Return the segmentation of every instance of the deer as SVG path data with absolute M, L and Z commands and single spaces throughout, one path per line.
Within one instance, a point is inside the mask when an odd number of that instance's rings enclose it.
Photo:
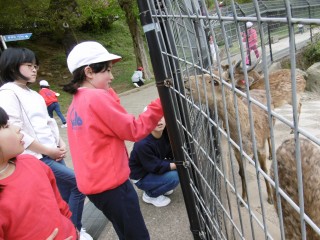
M 320 177 L 319 179 L 320 171 L 320 164 L 319 160 L 320 152 L 319 146 L 317 146 L 307 139 L 300 138 L 300 149 L 302 173 L 303 196 L 304 200 L 304 208 L 305 212 L 314 223 L 319 227 L 320 225 Z M 298 184 L 296 159 L 295 138 L 284 140 L 278 148 L 276 152 L 278 178 L 279 180 L 279 187 L 299 206 Z M 287 239 L 302 239 L 300 217 L 299 213 L 279 194 L 281 203 L 285 237 Z M 306 223 L 306 239 L 320 239 L 320 236 L 312 229 L 308 223 Z M 273 190 L 274 206 L 275 210 L 279 214 L 277 203 L 277 195 L 275 189 Z M 270 168 L 270 175 L 273 180 L 274 178 L 274 164 L 272 164 Z
M 226 123 L 221 84 L 221 82 L 208 74 L 202 74 L 204 75 L 190 76 L 189 78 L 185 78 L 185 87 L 190 95 L 197 101 L 197 99 L 202 103 L 207 103 L 211 111 L 215 113 L 214 102 L 214 97 L 215 95 L 217 106 L 217 113 L 220 119 L 222 119 L 224 123 Z M 261 108 L 254 104 L 252 104 L 252 108 L 254 121 L 254 136 L 256 143 L 258 160 L 263 171 L 268 174 L 266 159 L 265 143 L 268 137 L 270 137 L 270 131 L 268 127 L 268 117 L 265 111 Z M 252 138 L 250 128 L 248 107 L 246 101 L 236 95 L 238 106 L 239 118 L 239 122 L 241 130 L 241 141 L 244 151 L 249 155 L 253 155 Z M 240 137 L 238 133 L 236 114 L 236 110 L 234 104 L 232 91 L 226 89 L 225 94 L 226 107 L 228 114 L 228 120 L 231 138 L 240 146 Z M 244 172 L 245 170 L 240 151 L 233 145 L 235 156 L 239 166 L 239 173 L 242 184 L 242 198 L 246 203 L 247 199 L 247 190 Z M 272 204 L 273 202 L 270 182 L 265 179 L 265 181 L 268 197 L 268 203 Z M 255 90 L 249 94 L 255 95 L 257 99 L 265 99 L 265 91 Z M 212 90 L 215 92 L 213 97 Z
M 286 103 L 292 105 L 292 90 L 291 69 L 281 69 L 269 73 L 269 82 L 271 99 L 275 108 L 279 108 Z M 248 74 L 249 89 L 265 89 L 265 81 L 264 76 L 259 74 L 255 69 L 259 61 L 256 61 L 254 65 L 250 66 L 247 70 Z M 302 74 L 296 72 L 296 91 L 298 106 L 298 120 L 301 112 L 301 95 L 305 90 L 306 85 L 306 81 Z M 239 61 L 233 66 L 234 77 L 236 84 L 237 88 L 241 89 L 245 89 L 245 80 L 243 71 L 240 65 L 241 61 Z M 222 66 L 223 70 L 222 76 L 225 81 L 231 81 L 231 78 L 229 69 L 229 65 Z
M 274 108 L 279 108 L 286 104 L 292 105 L 292 86 L 291 73 L 290 69 L 280 69 L 269 74 L 269 81 L 271 100 Z M 260 89 L 265 90 L 265 81 L 264 76 L 259 74 L 255 69 L 259 61 L 257 61 L 247 69 L 248 76 L 249 90 Z M 296 74 L 296 94 L 298 106 L 298 122 L 300 116 L 302 104 L 301 101 L 301 96 L 305 89 L 306 85 L 306 81 L 302 74 L 298 72 Z M 241 65 L 240 67 L 241 60 L 233 65 L 234 78 L 236 87 L 241 90 L 245 90 L 246 84 L 244 75 Z M 231 67 L 227 64 L 222 65 L 223 72 L 222 73 L 222 78 L 226 81 L 231 81 L 230 68 Z M 269 151 L 269 159 L 273 158 L 272 157 L 270 139 L 268 139 Z M 293 130 L 290 131 L 293 133 Z

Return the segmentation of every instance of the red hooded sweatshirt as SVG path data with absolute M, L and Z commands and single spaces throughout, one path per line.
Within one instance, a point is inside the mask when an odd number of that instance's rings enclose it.
M 68 136 L 71 154 L 78 186 L 79 190 L 86 195 L 100 193 L 104 191 L 116 188 L 125 182 L 129 177 L 128 153 L 125 144 L 125 140 L 136 142 L 145 137 L 154 129 L 163 115 L 162 107 L 159 98 L 149 105 L 146 111 L 141 114 L 137 119 L 132 115 L 127 113 L 125 109 L 120 104 L 119 99 L 115 92 L 111 89 L 107 90 L 97 89 L 80 88 L 74 96 L 68 111 Z

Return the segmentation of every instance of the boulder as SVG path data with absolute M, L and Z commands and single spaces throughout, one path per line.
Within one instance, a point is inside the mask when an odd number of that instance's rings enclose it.
M 320 62 L 316 62 L 318 63 L 315 63 L 307 69 L 307 75 L 306 90 L 314 92 L 319 92 L 320 94 Z
M 269 68 L 269 72 L 274 72 L 274 71 L 282 69 L 281 64 L 280 62 L 274 62 L 274 64 L 273 62 Z

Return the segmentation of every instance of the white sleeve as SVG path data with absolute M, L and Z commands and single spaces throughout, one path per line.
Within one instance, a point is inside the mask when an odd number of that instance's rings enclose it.
M 12 90 L 8 90 L 2 89 L 4 90 L 0 90 L 0 107 L 1 107 L 5 110 L 9 117 L 9 123 L 13 125 L 17 126 L 21 128 L 21 132 L 24 136 L 23 141 L 26 143 L 24 144 L 25 150 L 35 139 L 23 130 L 26 128 L 26 127 L 23 120 L 22 109 L 22 108 L 18 99 L 14 92 Z

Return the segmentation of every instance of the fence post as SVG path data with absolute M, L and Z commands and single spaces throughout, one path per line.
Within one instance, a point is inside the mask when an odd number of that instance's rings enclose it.
M 269 25 L 269 23 L 267 23 L 268 38 L 269 40 L 268 39 L 269 43 L 269 48 L 270 54 L 271 64 L 273 61 L 272 48 L 271 33 Z
M 310 7 L 311 9 L 310 2 L 309 4 L 308 0 L 306 0 L 306 1 L 308 5 L 308 14 L 310 19 L 311 17 L 311 12 Z M 310 25 L 310 38 L 311 42 L 313 42 L 312 27 L 311 23 Z
M 166 75 L 166 68 L 165 64 L 170 65 L 169 61 L 164 63 L 162 58 L 160 44 L 166 44 L 163 42 L 158 43 L 157 34 L 160 30 L 161 26 L 157 23 L 153 23 L 151 16 L 151 11 L 148 7 L 148 2 L 144 0 L 138 0 L 138 4 L 140 15 L 140 20 L 144 30 L 145 35 L 147 39 L 150 54 L 156 81 L 157 87 L 162 104 L 165 116 L 174 116 L 174 111 L 171 100 L 169 88 L 166 86 L 166 80 L 170 81 L 169 76 Z M 197 212 L 196 205 L 188 174 L 188 170 L 181 163 L 185 163 L 184 158 L 184 153 L 181 147 L 182 146 L 182 142 L 179 129 L 177 125 L 176 121 L 167 121 L 167 126 L 168 132 L 171 142 L 173 153 L 178 162 L 177 163 L 177 170 L 179 175 L 181 188 L 183 193 L 191 231 L 195 240 L 200 240 L 202 235 L 201 230 L 200 223 Z

